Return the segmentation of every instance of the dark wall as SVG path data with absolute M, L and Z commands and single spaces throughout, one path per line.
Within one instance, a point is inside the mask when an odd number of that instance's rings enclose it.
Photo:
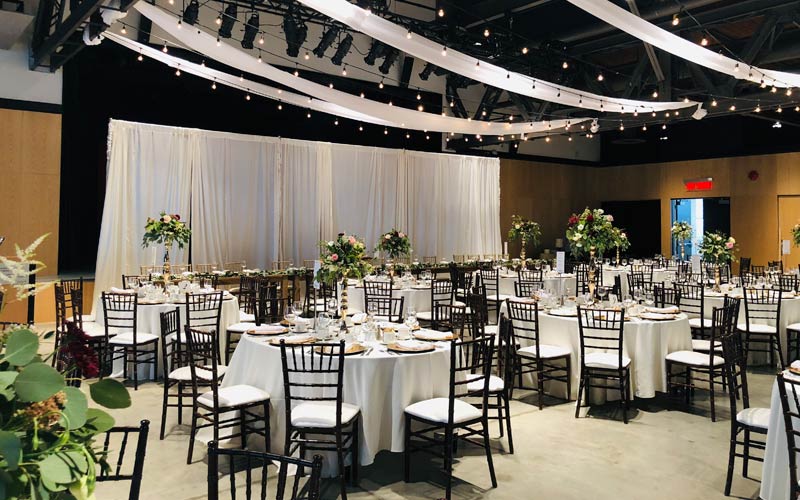
M 409 140 L 403 131 L 391 128 L 386 136 L 383 127 L 364 125 L 364 132 L 358 132 L 359 123 L 343 119 L 335 126 L 333 116 L 313 112 L 310 119 L 306 117 L 307 110 L 283 104 L 283 111 L 277 111 L 277 102 L 254 96 L 247 102 L 244 92 L 219 85 L 213 91 L 208 81 L 189 75 L 176 76 L 174 69 L 148 59 L 138 63 L 135 53 L 107 41 L 98 46 L 84 48 L 64 69 L 59 269 L 62 273 L 94 271 L 104 197 L 108 123 L 110 118 L 167 125 L 208 129 L 240 133 L 428 151 L 441 151 L 441 135 L 431 133 L 427 141 L 423 132 L 412 132 Z M 367 97 L 411 108 L 417 107 L 416 91 L 386 86 L 380 91 L 376 84 L 307 72 L 301 76 L 326 84 L 332 81 L 337 88 L 356 94 L 364 90 Z M 441 112 L 441 95 L 422 92 L 422 101 L 428 112 Z M 210 66 L 236 74 L 235 70 L 205 61 Z M 193 54 L 180 55 L 199 62 Z M 170 52 L 178 55 L 177 48 Z
M 624 254 L 633 257 L 650 257 L 661 253 L 661 207 L 660 200 L 637 200 L 635 201 L 605 201 L 601 203 L 601 209 L 614 216 L 614 226 L 625 229 L 632 247 Z M 615 251 L 605 257 L 613 257 Z

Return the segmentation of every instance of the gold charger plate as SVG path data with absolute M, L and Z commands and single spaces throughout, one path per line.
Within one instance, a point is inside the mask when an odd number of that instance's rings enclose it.
M 435 346 L 432 344 L 424 345 L 414 348 L 405 347 L 397 343 L 391 343 L 387 345 L 387 350 L 394 352 L 403 353 L 418 353 L 431 352 L 435 350 Z
M 269 341 L 271 345 L 279 346 L 281 341 L 284 340 L 286 345 L 301 345 L 306 344 L 313 343 L 317 340 L 312 336 L 307 336 L 309 337 L 302 336 L 302 338 L 285 337 L 280 339 L 276 338 Z
M 452 333 L 444 336 L 439 336 L 435 337 L 430 335 L 425 331 L 421 331 L 413 333 L 413 337 L 418 340 L 429 341 L 433 342 L 442 341 L 450 341 L 456 338 Z
M 282 326 L 288 327 L 296 325 L 295 324 L 294 322 L 290 322 L 285 319 L 283 319 L 278 323 Z
M 792 374 L 799 375 L 800 375 L 800 369 L 794 368 L 790 366 L 789 368 L 788 366 L 788 372 L 789 370 Z
M 368 347 L 362 344 L 352 344 L 345 347 L 344 355 L 347 356 L 360 354 L 366 351 Z M 324 354 L 331 354 L 331 352 L 337 352 L 332 348 L 339 345 L 337 344 L 331 344 L 331 346 L 319 346 L 314 349 L 317 353 Z
M 289 332 L 289 328 L 283 328 L 280 330 L 268 331 L 252 329 L 245 332 L 249 335 L 260 336 L 272 336 L 285 334 Z
M 164 300 L 158 301 L 148 300 L 139 300 L 137 305 L 162 305 L 168 303 Z

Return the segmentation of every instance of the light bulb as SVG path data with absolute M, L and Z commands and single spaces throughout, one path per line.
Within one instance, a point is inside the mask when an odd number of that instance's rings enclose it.
M 137 58 L 137 60 L 141 62 L 142 60 L 143 62 L 143 57 L 141 53 L 140 53 Z
M 424 111 L 424 107 L 421 103 L 417 108 L 420 112 Z
M 439 17 L 444 17 L 445 13 L 444 9 L 443 8 L 439 8 L 437 13 Z
M 550 143 L 551 141 L 551 139 L 548 135 L 545 139 L 546 144 L 547 143 Z
M 121 31 L 122 35 L 127 34 L 127 31 L 125 25 L 123 25 Z M 180 19 L 179 21 L 179 27 L 180 25 Z
M 599 81 L 603 81 L 604 79 L 604 77 L 602 73 L 599 73 L 597 77 L 598 82 Z
M 168 49 L 166 43 L 165 43 L 162 49 L 162 52 L 167 53 L 168 51 Z
M 391 99 L 388 103 L 389 106 L 393 106 L 393 102 Z
M 216 44 L 217 47 L 221 46 L 221 41 L 219 37 L 217 37 Z
M 647 131 L 647 126 L 645 125 L 643 125 L 642 129 L 643 131 Z
M 782 113 L 783 111 L 782 107 L 779 106 L 776 110 L 777 113 Z
M 717 103 L 716 99 L 713 99 L 711 105 L 712 107 L 716 107 L 718 103 Z
M 283 103 L 279 103 L 277 107 L 277 108 L 279 111 L 283 109 L 282 104 Z
M 307 118 L 311 119 L 309 118 L 311 118 L 311 113 L 309 112 L 311 111 L 307 112 Z
M 705 47 L 706 46 L 709 44 L 708 39 L 704 36 L 701 40 L 700 44 Z
M 410 139 L 410 134 L 407 132 L 405 135 L 406 140 L 407 139 Z
M 528 54 L 529 50 L 528 47 L 523 47 L 521 50 L 522 54 L 524 55 Z
M 573 140 L 572 136 L 568 136 L 568 141 L 570 142 L 574 141 Z
M 381 90 L 382 88 L 383 90 L 384 86 L 383 80 L 381 80 L 378 85 Z
M 180 76 L 181 74 L 180 70 L 181 69 L 177 68 L 175 74 L 176 76 Z
M 730 111 L 735 111 L 736 109 L 736 105 L 734 104 L 732 104 L 729 108 Z
M 446 46 L 442 48 L 441 54 L 442 56 L 446 56 L 447 54 L 447 48 Z
M 774 85 L 771 89 L 772 94 L 773 93 L 777 93 L 777 89 Z
M 360 96 L 362 99 L 365 98 L 365 95 L 363 91 L 360 94 Z
M 667 126 L 668 125 L 664 124 L 662 126 L 662 130 L 666 130 Z
M 334 122 L 334 125 L 338 126 L 339 122 L 337 117 Z
M 384 130 L 384 135 L 388 135 L 388 130 L 386 127 Z
M 259 44 L 262 45 L 264 44 L 264 38 L 263 34 L 262 34 L 259 39 Z
M 221 14 L 219 14 L 216 19 L 215 22 L 217 25 L 221 25 L 222 21 L 222 19 Z
M 418 100 L 421 100 L 422 98 L 421 94 L 418 92 L 416 96 L 417 101 Z
M 490 30 L 487 28 L 486 28 L 483 33 L 484 37 L 487 37 L 487 39 L 490 35 Z
M 795 109 L 796 112 L 800 112 L 800 106 L 796 106 Z
M 792 94 L 792 90 L 791 88 L 787 88 L 786 93 L 787 96 L 791 96 Z
M 755 111 L 756 113 L 760 113 L 761 111 L 760 105 L 756 105 L 758 106 L 755 109 Z
M 363 131 L 363 126 L 361 125 L 359 125 L 359 131 Z
M 672 23 L 673 26 L 678 26 L 680 22 L 680 20 L 677 14 L 676 14 L 673 16 Z
M 428 140 L 431 138 L 429 137 L 431 136 L 427 135 L 425 136 L 426 140 Z
M 734 72 L 738 72 L 739 70 L 739 63 L 736 63 L 734 67 Z
M 346 66 L 347 65 L 343 66 L 342 73 L 343 76 L 347 76 L 347 71 Z
M 258 57 L 258 62 L 261 63 L 262 63 L 262 57 L 260 53 Z
M 299 75 L 299 70 L 297 69 L 295 69 L 293 73 L 295 77 L 298 77 Z
M 251 96 L 248 94 L 250 93 L 246 94 L 246 97 L 245 97 L 247 101 L 250 101 L 251 100 Z
M 652 96 L 654 99 L 659 97 L 657 96 L 659 95 L 657 90 L 654 90 L 652 94 Z
M 329 88 L 332 89 L 333 89 L 334 86 L 332 82 L 329 83 Z
M 407 39 L 411 39 L 412 37 L 412 33 L 410 29 L 407 32 L 406 37 Z
M 308 51 L 306 51 L 304 55 L 304 59 L 307 60 L 311 59 L 310 58 L 310 55 Z
M 689 101 L 688 97 L 684 97 L 684 98 L 683 102 L 688 104 L 689 102 Z
M 624 124 L 622 123 L 620 123 L 619 129 L 620 131 L 624 131 Z

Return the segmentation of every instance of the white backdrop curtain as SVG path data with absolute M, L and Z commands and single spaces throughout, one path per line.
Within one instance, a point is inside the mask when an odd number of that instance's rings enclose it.
M 192 262 L 199 264 L 218 264 L 245 259 L 249 267 L 267 268 L 274 260 L 289 260 L 298 266 L 319 256 L 318 243 L 344 231 L 363 237 L 369 249 L 374 247 L 380 234 L 394 227 L 408 231 L 416 257 L 435 255 L 442 259 L 451 259 L 453 254 L 501 254 L 499 210 L 499 159 L 323 143 L 170 127 L 111 120 L 109 127 L 109 150 L 106 194 L 96 269 L 95 293 L 120 285 L 122 274 L 138 274 L 140 266 L 158 264 L 163 256 L 161 248 L 142 249 L 141 240 L 146 219 L 163 211 L 181 214 L 192 227 Z M 172 249 L 172 263 L 187 263 L 188 253 Z

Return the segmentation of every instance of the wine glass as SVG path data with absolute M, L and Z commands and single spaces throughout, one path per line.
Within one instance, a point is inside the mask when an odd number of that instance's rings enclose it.
M 644 297 L 644 294 L 642 289 L 638 287 L 635 287 L 633 293 L 633 297 L 637 304 L 641 303 Z
M 317 314 L 316 322 L 315 326 L 316 336 L 319 339 L 327 337 L 329 328 L 332 320 L 330 315 L 326 311 L 322 311 Z
M 645 295 L 645 305 L 648 307 L 653 307 L 653 306 L 655 302 L 654 297 L 654 293 L 650 291 L 647 291 Z
M 407 313 L 404 324 L 411 330 L 412 330 L 418 325 L 417 314 L 416 310 L 412 307 L 409 307 Z
M 295 321 L 296 317 L 296 314 L 293 306 L 291 305 L 290 305 L 284 309 L 284 319 L 289 325 L 293 325 Z
M 601 302 L 605 302 L 605 298 L 608 296 L 609 292 L 608 287 L 604 286 L 601 286 L 597 288 L 597 292 Z
M 335 317 L 337 314 L 338 306 L 336 298 L 332 297 L 327 300 L 326 308 L 328 313 L 331 317 Z

